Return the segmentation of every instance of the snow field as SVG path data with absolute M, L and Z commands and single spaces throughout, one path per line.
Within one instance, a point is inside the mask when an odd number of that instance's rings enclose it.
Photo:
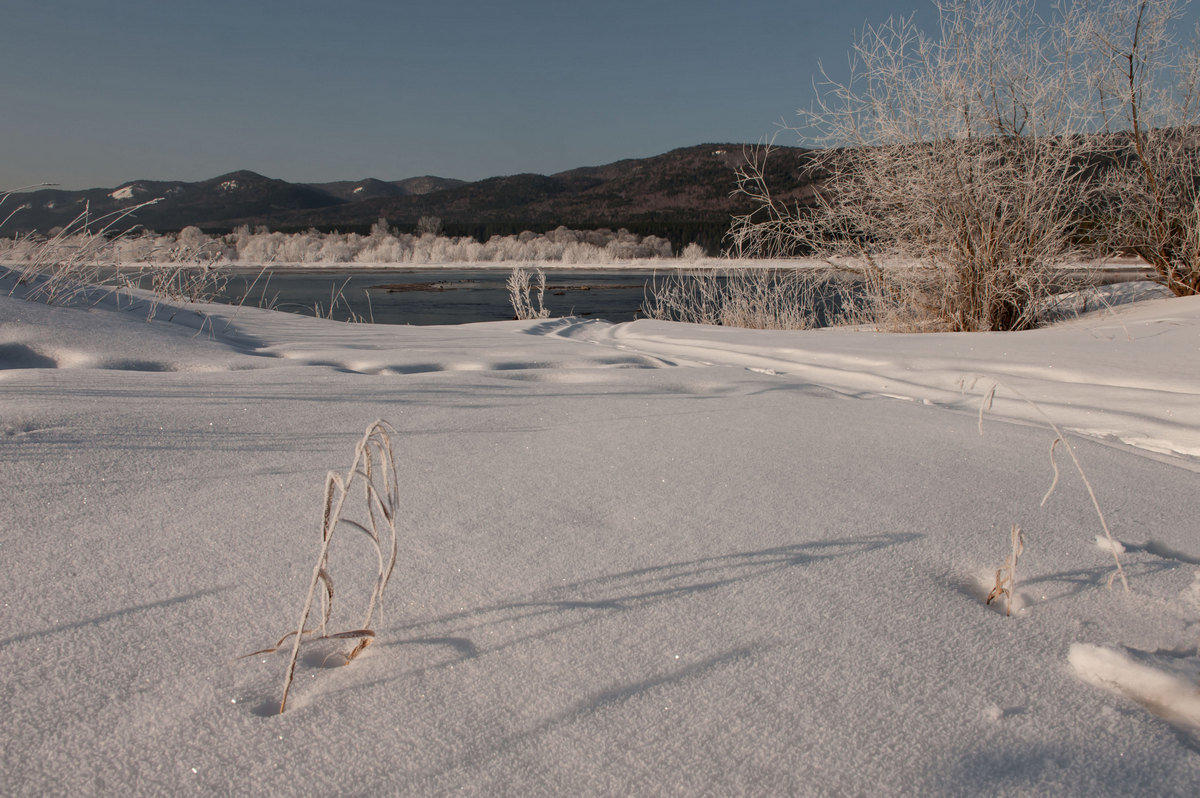
M 0 719 L 0 775 L 18 792 L 516 794 L 1193 794 L 1200 777 L 1194 679 L 1200 615 L 1195 500 L 1199 378 L 1186 366 L 1200 339 L 1200 303 L 1156 300 L 1039 332 L 996 336 L 891 336 L 851 330 L 767 334 L 642 321 L 620 325 L 572 320 L 417 328 L 346 325 L 246 308 L 190 307 L 146 321 L 127 307 L 49 308 L 0 295 L 0 473 L 10 490 L 0 510 L 0 558 L 8 567 L 0 626 L 0 672 L 8 710 Z M 269 645 L 295 625 L 318 545 L 324 472 L 344 469 L 365 426 L 378 417 L 395 426 L 402 510 L 400 555 L 373 645 L 348 667 L 329 667 L 319 643 L 303 656 L 286 714 L 272 714 L 287 656 L 238 657 Z M 1003 389 L 978 434 L 978 395 L 963 395 L 956 381 L 977 373 L 1019 389 L 1069 430 L 1103 430 L 1103 438 L 1071 436 L 1118 540 L 1133 593 L 1105 588 L 1113 564 L 1083 487 L 1061 456 L 1062 484 L 1044 508 L 1052 434 Z M 1014 522 L 1026 529 L 1014 618 L 982 603 Z M 351 546 L 333 563 L 354 590 Z

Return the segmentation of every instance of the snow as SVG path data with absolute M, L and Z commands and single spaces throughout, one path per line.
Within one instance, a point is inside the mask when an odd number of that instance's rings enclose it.
M 129 200 L 134 199 L 134 185 L 129 185 L 111 192 L 109 195 L 112 199 L 119 200 Z
M 891 335 L 850 328 L 787 333 L 569 319 L 431 327 L 353 325 L 240 307 L 151 305 L 111 296 L 63 308 L 23 302 L 0 280 L 0 472 L 9 488 L 0 509 L 0 562 L 7 564 L 0 617 L 0 768 L 7 793 L 532 795 L 855 794 L 1193 795 L 1200 780 L 1200 544 L 1195 525 L 1200 446 L 1200 299 L 1148 299 L 1026 334 Z M 323 476 L 349 466 L 353 446 L 376 417 L 392 423 L 400 473 L 401 547 L 374 644 L 345 667 L 325 641 L 305 644 L 287 712 L 276 714 L 286 654 L 249 656 L 295 627 L 319 544 Z M 1060 483 L 1049 501 L 1051 432 L 1042 411 L 1067 433 L 1112 528 L 1132 590 L 1106 587 L 1114 562 L 1082 483 L 1059 446 Z M 1008 550 L 1011 524 L 1025 529 L 1013 617 L 983 601 Z M 344 530 L 334 543 L 337 601 L 359 612 L 360 542 Z M 335 614 L 335 631 L 358 623 Z
M 1200 678 L 1200 667 L 1174 652 L 1134 652 L 1078 643 L 1071 646 L 1068 657 L 1073 668 L 1083 680 L 1125 696 L 1177 727 L 1192 733 L 1200 732 L 1200 690 L 1196 687 Z

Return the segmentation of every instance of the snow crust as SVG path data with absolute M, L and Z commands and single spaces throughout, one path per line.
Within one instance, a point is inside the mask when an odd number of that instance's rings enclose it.
M 0 280 L 0 549 L 6 573 L 0 613 L 0 775 L 12 794 L 795 795 L 1193 795 L 1200 780 L 1196 649 L 1200 627 L 1200 542 L 1195 521 L 1200 447 L 1200 301 L 1150 299 L 1032 333 L 906 336 L 859 330 L 756 332 L 643 321 L 621 324 L 570 319 L 432 327 L 357 326 L 249 308 L 158 305 L 113 296 L 62 308 L 23 302 Z M 336 668 L 317 645 L 301 660 L 287 713 L 275 715 L 286 656 L 243 657 L 294 629 L 317 550 L 324 473 L 348 467 L 353 445 L 376 417 L 393 424 L 401 478 L 402 545 L 375 643 L 350 665 Z M 1044 506 L 1052 433 L 1037 408 L 1067 431 L 1121 547 L 1132 593 L 1106 587 L 1113 564 L 1083 486 L 1059 447 L 1060 485 Z M 1015 522 L 1026 530 L 1013 618 L 983 603 Z M 356 589 L 354 542 L 334 570 L 339 592 Z M 979 407 L 992 383 L 1000 384 L 979 433 Z

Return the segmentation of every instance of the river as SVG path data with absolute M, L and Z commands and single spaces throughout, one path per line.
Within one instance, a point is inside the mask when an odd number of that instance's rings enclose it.
M 427 325 L 509 320 L 515 318 L 506 285 L 509 269 L 373 269 L 369 270 L 277 269 L 263 272 L 240 269 L 234 271 L 216 301 L 272 308 L 283 311 L 331 317 L 338 320 L 357 319 L 373 323 Z M 601 318 L 616 322 L 632 320 L 639 315 L 647 286 L 655 279 L 653 271 L 586 271 L 573 269 L 546 272 L 547 286 L 543 300 L 551 315 Z

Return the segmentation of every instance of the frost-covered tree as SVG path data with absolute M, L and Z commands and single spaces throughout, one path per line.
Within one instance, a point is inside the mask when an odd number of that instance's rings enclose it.
M 1178 293 L 1188 244 L 1200 251 L 1189 219 L 1197 215 L 1193 160 L 1194 67 L 1176 51 L 1167 23 L 1179 17 L 1176 0 L 1109 0 L 1101 4 L 1064 2 L 1040 11 L 1032 0 L 937 0 L 938 24 L 927 33 L 910 19 L 894 19 L 866 31 L 852 48 L 852 73 L 844 82 L 826 78 L 814 107 L 801 112 L 797 130 L 809 141 L 825 146 L 813 154 L 804 177 L 816 187 L 809 205 L 781 203 L 765 178 L 769 146 L 754 152 L 739 175 L 739 189 L 756 201 L 756 211 L 736 218 L 730 233 L 734 254 L 846 256 L 873 287 L 877 315 L 914 329 L 1007 330 L 1029 328 L 1056 287 L 1054 268 L 1079 258 L 1089 241 L 1109 246 L 1129 245 L 1144 255 Z M 1124 132 L 1116 108 L 1127 108 Z
M 1200 130 L 1200 52 L 1194 31 L 1189 38 L 1180 28 L 1187 3 L 1176 0 L 1110 0 L 1094 10 L 1089 34 L 1096 44 L 1095 97 L 1114 148 L 1115 173 L 1110 194 L 1112 199 L 1105 222 L 1114 225 L 1108 238 L 1116 244 L 1135 252 L 1152 266 L 1158 279 L 1177 296 L 1200 294 Z
M 427 235 L 432 235 L 436 236 L 440 234 L 442 230 L 442 219 L 436 216 L 422 216 L 418 221 L 416 230 L 418 235 L 422 236 Z

